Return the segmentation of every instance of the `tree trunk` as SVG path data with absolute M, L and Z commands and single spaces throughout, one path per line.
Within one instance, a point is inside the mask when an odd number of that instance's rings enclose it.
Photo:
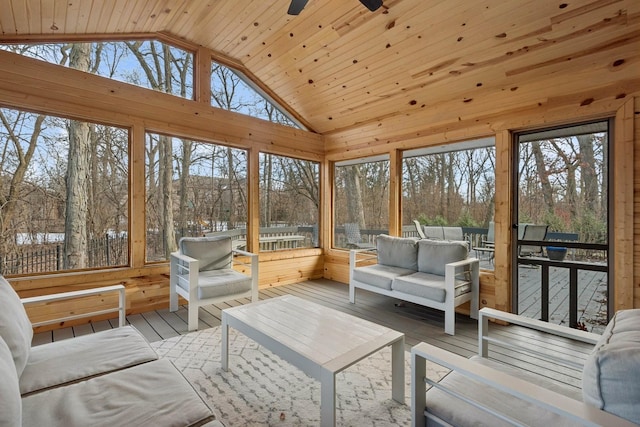
M 91 151 L 89 123 L 70 120 L 68 124 L 69 140 L 69 146 L 67 172 L 67 184 L 65 226 L 64 269 L 76 269 L 88 267 L 87 258 L 88 250 L 87 229 L 88 195 L 88 183 Z M 91 43 L 80 43 L 72 45 L 69 62 L 70 67 L 84 71 L 88 71 L 90 67 L 90 61 Z
M 537 173 L 540 181 L 545 207 L 545 211 L 549 213 L 553 213 L 554 209 L 553 190 L 549 181 L 549 175 L 545 165 L 543 154 L 539 142 L 535 141 L 531 143 L 532 151 L 535 161 Z

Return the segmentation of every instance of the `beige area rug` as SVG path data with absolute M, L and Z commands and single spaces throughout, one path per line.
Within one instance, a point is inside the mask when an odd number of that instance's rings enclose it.
M 221 329 L 216 327 L 152 343 L 159 355 L 174 362 L 204 399 L 209 402 L 219 420 L 229 427 L 238 426 L 314 426 L 320 424 L 320 383 L 290 364 L 235 330 L 230 331 L 229 372 L 221 370 L 220 354 Z M 387 347 L 352 366 L 337 376 L 336 421 L 340 426 L 409 426 L 411 421 L 410 404 L 410 353 L 405 352 L 405 405 L 391 399 L 391 350 Z M 426 366 L 429 378 L 438 379 L 444 376 L 447 370 L 437 365 Z

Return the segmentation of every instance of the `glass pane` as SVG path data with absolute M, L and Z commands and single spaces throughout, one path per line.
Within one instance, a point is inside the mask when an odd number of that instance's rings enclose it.
M 540 244 L 518 244 L 515 249 L 519 260 L 518 275 L 518 312 L 527 316 L 599 333 L 607 322 L 608 278 L 608 129 L 606 121 L 543 131 L 519 136 L 519 157 L 517 207 L 518 239 L 545 242 Z M 577 299 L 571 300 L 571 275 L 572 271 L 577 279 L 575 283 Z M 571 309 L 577 313 L 575 320 L 570 317 Z M 548 282 L 549 297 L 543 295 Z
M 128 130 L 114 127 L 10 109 L 0 109 L 0 147 L 2 154 L 0 158 L 0 274 L 7 275 L 40 273 L 128 265 Z
M 211 92 L 212 96 L 211 103 L 213 106 L 227 110 L 241 113 L 249 116 L 292 127 L 301 128 L 299 124 L 287 113 L 285 109 L 272 102 L 265 94 L 253 85 L 242 73 L 212 61 L 211 76 Z
M 370 248 L 375 246 L 375 237 L 380 234 L 387 234 L 389 230 L 389 215 L 388 211 L 389 199 L 389 163 L 387 159 L 383 161 L 365 161 L 357 164 L 335 165 L 334 236 L 333 246 L 337 248 Z
M 402 201 L 403 223 L 403 235 L 409 237 L 419 237 L 416 220 L 424 231 L 424 226 L 457 226 L 462 227 L 464 239 L 471 242 L 472 253 L 481 260 L 481 268 L 493 269 L 493 240 L 490 230 L 494 215 L 495 175 L 495 146 L 412 156 L 403 159 L 403 197 Z
M 136 40 L 134 41 L 122 41 L 75 43 L 48 43 L 13 45 L 0 45 L 0 49 L 9 51 L 55 64 L 69 67 L 112 79 L 193 100 L 193 53 L 153 40 Z
M 246 152 L 243 150 L 176 137 L 147 133 L 146 138 L 146 204 L 147 240 L 146 257 L 148 262 L 168 260 L 170 253 L 176 250 L 179 239 L 184 236 L 201 236 L 238 229 L 246 232 L 247 210 L 247 167 Z M 246 238 L 234 233 L 234 240 Z
M 318 247 L 319 187 L 319 163 L 269 154 L 260 153 L 260 251 Z

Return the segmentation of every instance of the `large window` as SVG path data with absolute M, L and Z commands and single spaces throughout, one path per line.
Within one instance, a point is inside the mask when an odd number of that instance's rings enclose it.
M 176 250 L 179 239 L 186 236 L 201 236 L 216 233 L 226 233 L 232 235 L 233 240 L 246 241 L 247 201 L 247 165 L 246 152 L 243 150 L 164 135 L 148 133 L 146 137 L 146 183 L 147 261 L 163 261 L 168 259 L 171 252 Z M 236 248 L 241 244 L 236 242 Z
M 9 51 L 55 64 L 61 65 L 154 90 L 186 98 L 193 99 L 193 54 L 189 52 L 155 40 L 134 40 L 132 41 L 116 41 L 73 43 L 49 43 L 0 45 L 0 49 Z
M 361 159 L 336 163 L 334 173 L 335 178 L 334 187 L 334 248 L 361 248 L 374 247 L 376 235 L 389 232 L 389 163 L 388 156 Z
M 128 151 L 129 137 L 126 129 L 11 109 L 0 109 L 0 274 L 7 275 L 29 274 L 128 265 Z
M 318 247 L 319 185 L 319 164 L 315 162 L 270 154 L 260 153 L 260 250 L 273 250 Z
M 408 236 L 417 236 L 415 220 L 422 226 L 462 226 L 466 241 L 470 241 L 472 248 L 480 247 L 487 239 L 494 215 L 495 173 L 495 150 L 493 137 L 408 151 L 403 153 L 402 209 L 403 215 L 403 235 Z M 483 268 L 494 268 L 491 261 L 492 252 L 476 252 L 481 259 Z

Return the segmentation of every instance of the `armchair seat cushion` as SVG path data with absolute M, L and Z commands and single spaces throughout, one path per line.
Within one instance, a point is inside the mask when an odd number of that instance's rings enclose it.
M 392 281 L 397 277 L 411 274 L 415 272 L 414 270 L 386 265 L 377 264 L 353 269 L 353 279 L 360 282 L 376 287 L 387 290 L 392 290 Z
M 248 276 L 229 268 L 225 269 L 202 271 L 199 274 L 198 287 L 198 299 L 205 299 L 226 296 L 251 290 L 252 284 L 252 279 Z M 178 279 L 177 284 L 188 292 L 188 275 L 181 275 Z
M 27 396 L 22 399 L 23 410 L 22 415 L 24 427 L 33 426 L 67 427 L 82 426 L 181 426 L 200 425 L 214 418 L 213 413 L 181 373 L 169 360 L 161 359 L 58 388 L 54 388 Z
M 417 272 L 412 274 L 394 278 L 392 284 L 392 290 L 409 294 L 439 302 L 444 302 L 446 297 L 446 292 L 444 278 L 443 276 L 427 273 Z M 455 288 L 455 297 L 471 291 L 471 286 L 470 282 L 457 281 Z
M 74 338 L 32 347 L 27 364 L 20 378 L 20 391 L 22 395 L 81 380 L 158 359 L 157 353 L 150 346 L 142 335 L 132 325 Z

